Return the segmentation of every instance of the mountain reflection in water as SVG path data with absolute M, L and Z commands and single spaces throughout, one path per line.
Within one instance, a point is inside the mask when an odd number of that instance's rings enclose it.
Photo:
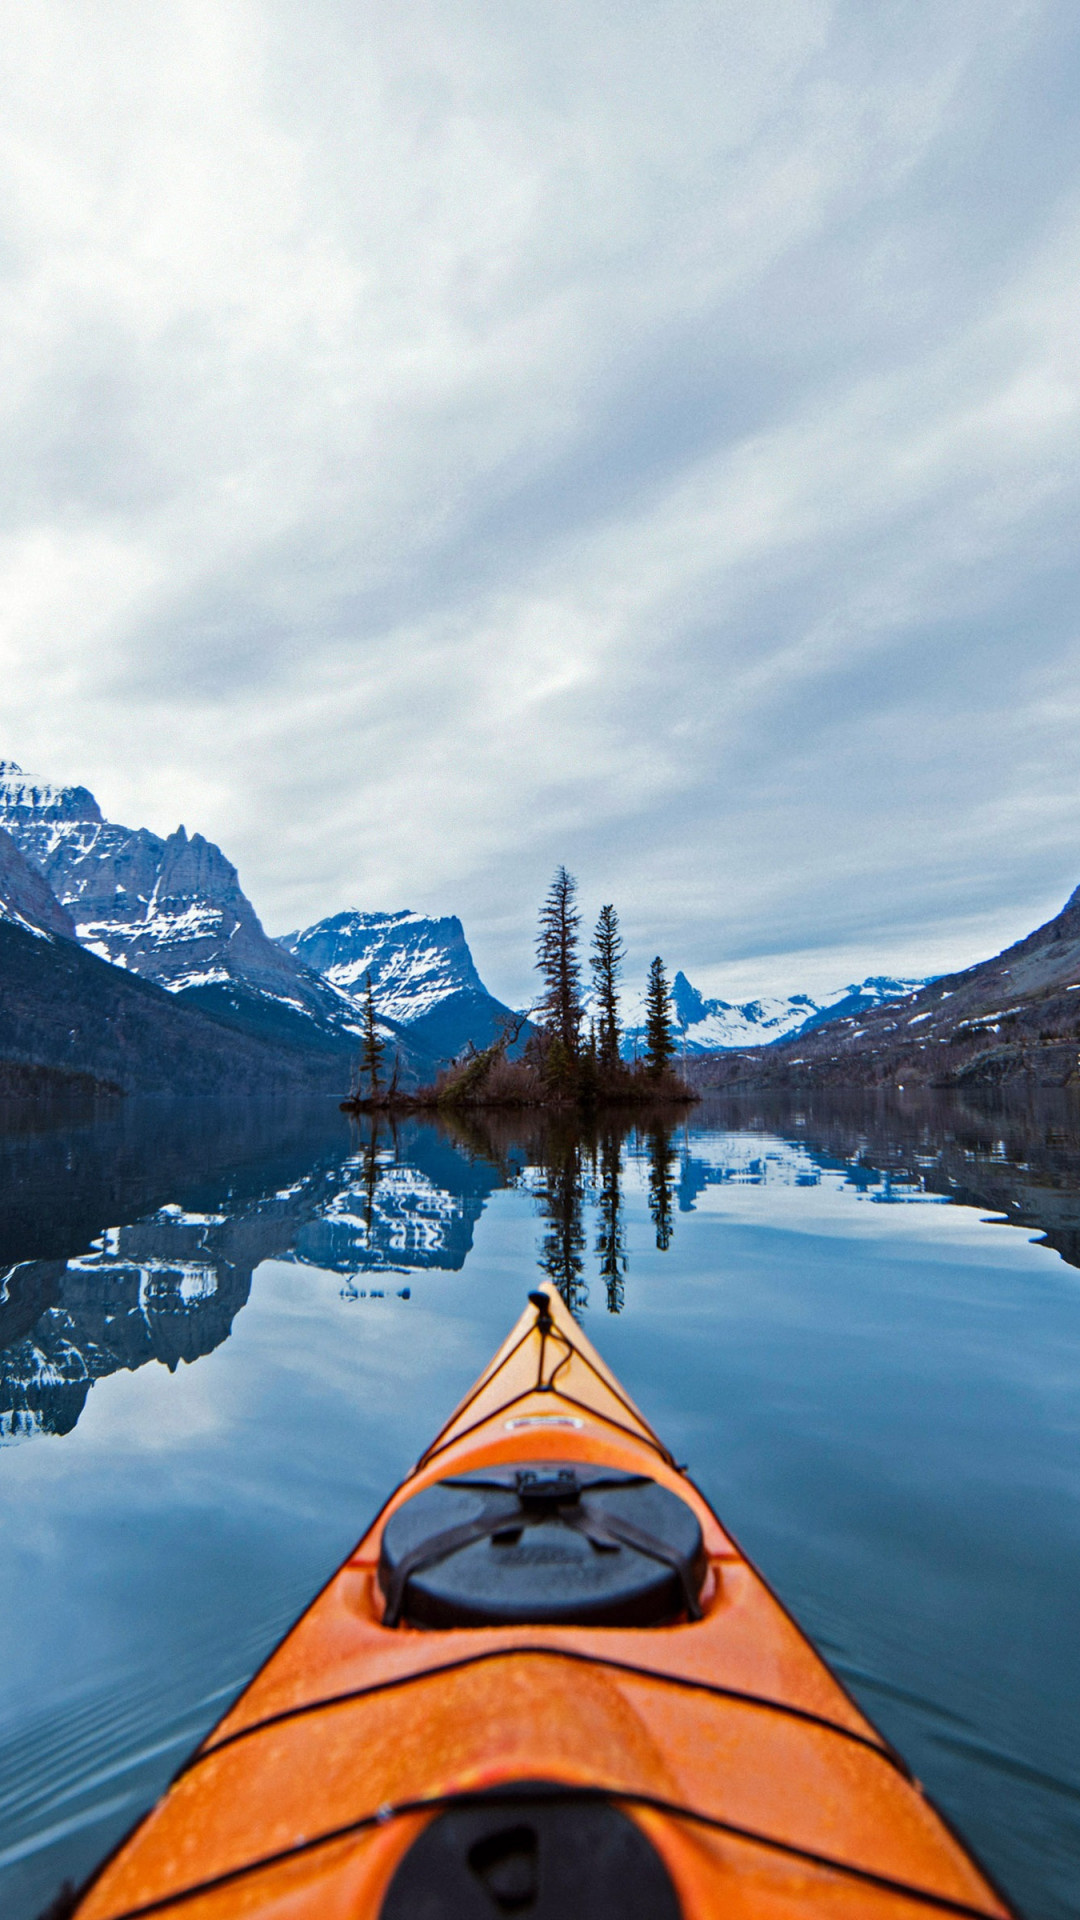
M 338 1115 L 316 1107 L 284 1110 L 133 1110 L 114 1125 L 2 1140 L 0 1223 L 0 1434 L 9 1440 L 73 1429 L 95 1379 L 157 1359 L 171 1369 L 205 1355 L 225 1340 L 249 1296 L 253 1272 L 266 1259 L 289 1260 L 348 1276 L 394 1275 L 428 1267 L 460 1269 L 471 1246 L 473 1225 L 500 1175 L 463 1155 L 431 1129 L 417 1131 L 404 1158 L 395 1143 L 352 1137 Z M 50 1257 L 33 1256 L 44 1240 Z
M 531 1192 L 540 1219 L 537 1265 L 576 1313 L 588 1305 L 593 1281 L 612 1314 L 623 1309 L 628 1260 L 623 1219 L 627 1175 L 643 1184 L 658 1250 L 671 1248 L 677 1215 L 715 1184 L 814 1184 L 828 1176 L 881 1203 L 934 1197 L 984 1209 L 1012 1225 L 1037 1230 L 1068 1264 L 1080 1267 L 1080 1113 L 1066 1100 L 981 1108 L 954 1100 L 831 1096 L 820 1101 L 730 1100 L 695 1109 L 693 1134 L 672 1122 L 670 1111 L 633 1116 L 471 1115 L 434 1124 L 349 1125 L 322 1104 L 261 1107 L 133 1106 L 111 1123 L 0 1136 L 0 1439 L 71 1431 L 97 1378 L 156 1359 L 171 1369 L 207 1354 L 227 1338 L 261 1261 L 282 1259 L 340 1274 L 347 1298 L 410 1294 L 397 1280 L 419 1270 L 463 1268 L 483 1206 L 495 1188 L 517 1186 Z
M 1036 1920 L 1073 1914 L 1080 1846 L 1074 1598 L 1080 1573 L 1075 1433 L 1080 1321 L 1080 1109 L 1065 1099 L 981 1107 L 949 1096 L 728 1099 L 673 1112 L 597 1114 L 587 1123 L 526 1113 L 359 1127 L 330 1104 L 125 1103 L 119 1113 L 32 1126 L 0 1111 L 0 1429 L 22 1445 L 3 1452 L 6 1585 L 0 1597 L 0 1908 L 14 1920 L 34 1920 L 65 1878 L 79 1878 L 152 1797 L 326 1576 L 494 1349 L 539 1273 L 551 1279 L 805 1626 Z

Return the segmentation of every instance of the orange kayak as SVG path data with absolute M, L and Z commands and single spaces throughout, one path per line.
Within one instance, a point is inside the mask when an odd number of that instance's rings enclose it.
M 848 1696 L 585 1338 L 553 1288 L 546 1286 L 362 1540 L 152 1810 L 81 1894 L 78 1920 L 181 1914 L 192 1920 L 481 1920 L 512 1913 L 540 1920 L 799 1920 L 911 1920 L 921 1914 L 1007 1917 L 1012 1910 L 926 1798 L 901 1760 Z

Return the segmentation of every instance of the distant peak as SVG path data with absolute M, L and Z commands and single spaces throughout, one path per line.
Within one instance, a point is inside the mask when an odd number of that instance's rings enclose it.
M 59 786 L 27 776 L 14 760 L 0 760 L 0 813 L 5 825 L 26 824 L 36 821 L 76 821 L 100 824 L 103 816 L 94 796 L 83 786 Z

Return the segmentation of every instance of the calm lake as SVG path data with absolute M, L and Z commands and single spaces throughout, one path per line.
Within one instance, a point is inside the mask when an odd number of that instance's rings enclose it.
M 893 1100 L 699 1106 L 682 1120 L 546 1129 L 530 1120 L 449 1132 L 415 1122 L 372 1135 L 326 1105 L 213 1110 L 128 1104 L 121 1116 L 0 1132 L 0 1521 L 0 1910 L 11 1920 L 32 1920 L 66 1878 L 79 1879 L 147 1804 L 353 1542 L 505 1334 L 540 1271 L 556 1279 L 602 1352 L 823 1652 L 1031 1920 L 1061 1920 L 1080 1904 L 1080 1109 L 1062 1104 L 989 1109 L 897 1096 Z

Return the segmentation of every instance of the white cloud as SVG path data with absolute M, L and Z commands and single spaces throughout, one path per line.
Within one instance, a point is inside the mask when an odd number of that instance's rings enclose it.
M 38 772 L 89 783 L 111 816 L 168 831 L 180 818 L 222 842 L 273 930 L 350 903 L 462 911 L 492 986 L 522 994 L 534 903 L 558 858 L 580 871 L 587 899 L 616 898 L 636 942 L 717 987 L 756 965 L 759 984 L 797 985 L 820 957 L 913 968 L 970 957 L 1080 878 L 1073 711 L 1080 183 L 1068 74 L 1077 72 L 1074 27 L 1050 4 L 869 9 L 819 0 L 529 7 L 164 2 L 12 8 L 0 163 L 0 405 L 11 456 L 0 505 L 4 749 Z

